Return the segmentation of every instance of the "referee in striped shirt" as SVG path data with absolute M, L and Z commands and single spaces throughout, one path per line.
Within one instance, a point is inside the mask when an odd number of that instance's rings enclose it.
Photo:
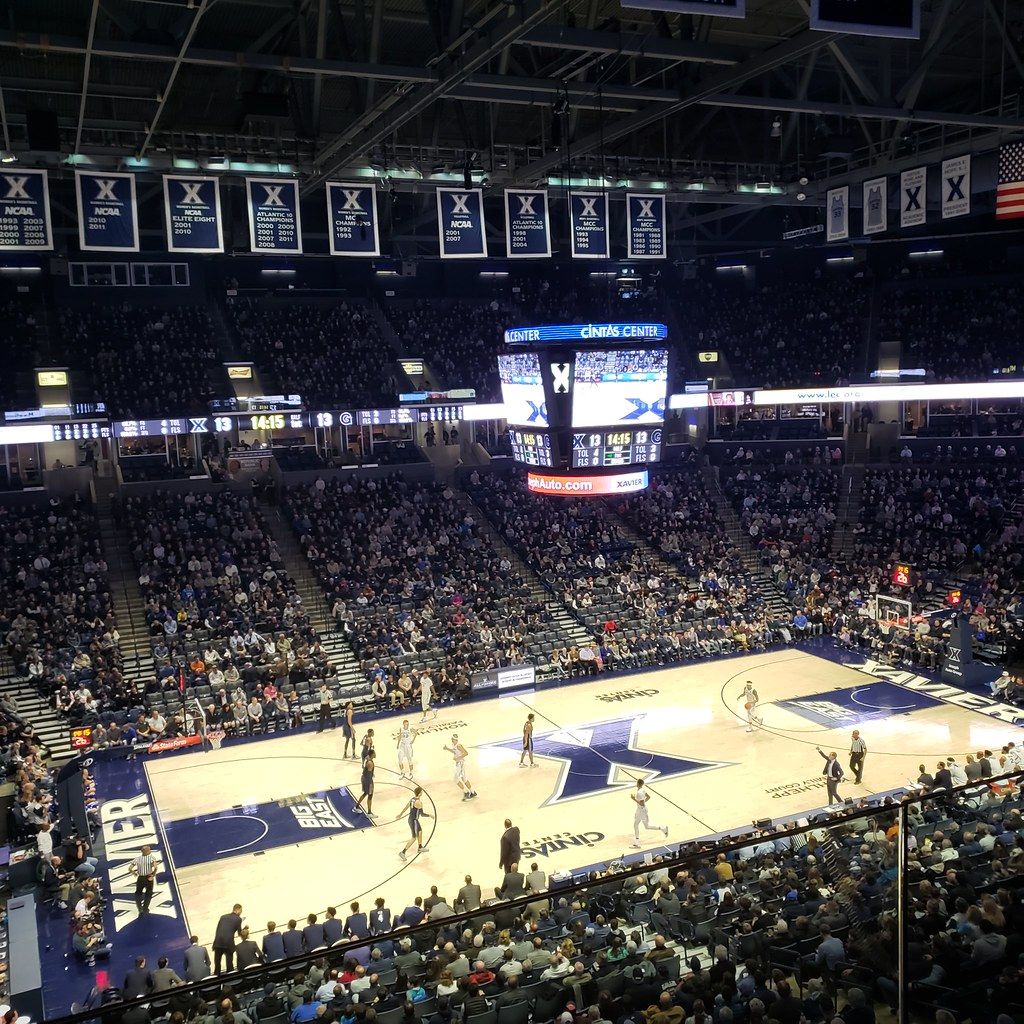
M 143 845 L 140 856 L 133 861 L 129 869 L 136 877 L 135 903 L 140 914 L 148 913 L 153 894 L 155 877 L 159 869 L 159 858 L 153 854 L 152 849 L 149 845 Z

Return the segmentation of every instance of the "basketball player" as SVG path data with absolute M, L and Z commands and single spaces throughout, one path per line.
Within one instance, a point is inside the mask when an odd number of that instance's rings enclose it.
M 434 691 L 434 685 L 432 679 L 427 671 L 424 671 L 420 679 L 420 685 L 417 691 L 420 697 L 422 713 L 421 723 L 427 720 L 428 712 L 432 712 L 432 717 L 436 718 L 438 714 L 436 710 L 431 707 L 431 702 Z
M 363 763 L 374 750 L 374 731 L 371 727 L 364 735 L 361 745 L 361 754 L 360 758 Z
M 748 725 L 746 731 L 753 732 L 755 725 L 763 725 L 763 719 L 755 713 L 759 702 L 759 696 L 751 680 L 747 680 L 744 690 L 737 699 L 744 701 L 744 706 L 747 716 Z
M 356 758 L 356 741 L 353 721 L 354 713 L 354 704 L 350 701 L 345 704 L 343 719 L 343 731 L 344 741 L 343 758 L 349 758 L 348 752 L 350 743 L 352 749 L 351 756 L 352 760 Z
M 425 817 L 431 817 L 423 810 L 422 799 L 422 788 L 417 786 L 408 805 L 408 823 L 410 828 L 411 836 L 405 847 L 401 850 L 399 855 L 404 862 L 407 858 L 407 852 L 414 842 L 418 844 L 417 853 L 427 851 L 428 847 L 423 844 L 423 833 L 421 819 Z
M 397 755 L 401 778 L 413 779 L 413 744 L 418 731 L 410 727 L 407 719 L 402 722 L 397 741 Z
M 534 713 L 529 713 L 523 727 L 523 735 L 522 739 L 523 743 L 519 767 L 525 767 L 524 761 L 529 755 L 529 763 L 531 768 L 536 766 L 534 759 L 533 749 Z
M 636 806 L 634 817 L 634 842 L 630 845 L 636 849 L 641 848 L 640 837 L 640 828 L 641 824 L 647 830 L 661 831 L 667 838 L 668 832 L 668 826 L 650 825 L 647 805 L 649 796 L 643 779 L 638 779 L 635 791 L 629 795 Z
M 361 809 L 364 799 L 367 801 L 367 816 L 371 818 L 377 817 L 372 811 L 372 803 L 374 791 L 375 751 L 371 748 L 362 763 L 361 784 L 361 795 L 356 804 L 356 809 Z
M 452 734 L 452 747 L 444 746 L 444 750 L 452 753 L 455 767 L 454 779 L 463 792 L 463 801 L 473 798 L 478 795 L 466 776 L 465 762 L 469 752 L 458 740 L 458 735 Z

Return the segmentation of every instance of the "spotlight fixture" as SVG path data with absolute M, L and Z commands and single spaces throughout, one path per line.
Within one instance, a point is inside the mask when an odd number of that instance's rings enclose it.
M 569 112 L 569 100 L 567 87 L 564 81 L 563 81 L 552 105 L 552 111 L 557 116 L 566 116 Z
M 775 138 L 780 138 L 782 133 L 782 125 L 781 120 L 777 115 L 772 122 L 770 133 L 770 137 Z
M 805 192 L 801 191 L 796 194 L 796 199 L 800 202 L 804 202 L 807 197 Z
M 12 151 L 4 149 L 0 151 L 0 163 L 7 164 L 14 163 L 17 159 L 16 154 Z

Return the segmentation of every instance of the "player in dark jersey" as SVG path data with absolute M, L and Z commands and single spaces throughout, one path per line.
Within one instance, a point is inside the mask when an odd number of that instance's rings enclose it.
M 368 802 L 366 812 L 369 818 L 377 817 L 372 811 L 372 804 L 374 789 L 375 755 L 374 749 L 370 748 L 362 764 L 361 783 L 361 795 L 356 804 L 356 809 L 361 809 L 364 799 Z
M 342 725 L 344 740 L 343 758 L 349 757 L 349 747 L 351 744 L 351 758 L 355 760 L 356 754 L 356 739 L 353 720 L 354 716 L 354 704 L 350 701 L 344 706 L 343 721 Z
M 408 805 L 408 822 L 411 834 L 411 838 L 400 852 L 399 855 L 403 861 L 407 860 L 407 852 L 415 842 L 418 846 L 417 853 L 427 851 L 428 847 L 424 845 L 423 840 L 422 818 L 431 816 L 423 808 L 421 787 L 417 786 Z

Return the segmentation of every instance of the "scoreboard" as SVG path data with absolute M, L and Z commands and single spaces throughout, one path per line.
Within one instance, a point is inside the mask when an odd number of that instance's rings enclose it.
M 535 492 L 558 495 L 624 494 L 647 486 L 646 466 L 660 461 L 668 390 L 668 330 L 662 323 L 593 323 L 511 328 L 504 333 L 507 349 L 497 359 L 513 459 L 522 465 L 552 472 L 528 474 L 528 486 Z
M 589 433 L 573 432 L 571 464 L 573 468 L 593 468 L 655 463 L 661 459 L 662 428 L 645 428 L 633 430 L 618 429 Z

